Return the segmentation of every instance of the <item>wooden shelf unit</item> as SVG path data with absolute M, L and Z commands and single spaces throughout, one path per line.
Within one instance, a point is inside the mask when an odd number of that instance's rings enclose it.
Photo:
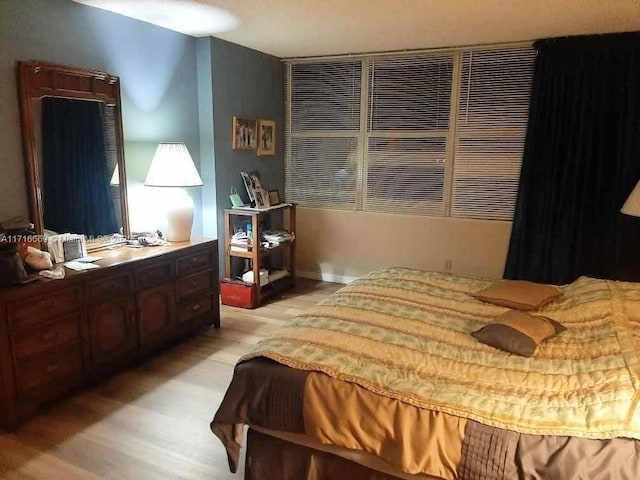
M 277 212 L 283 212 L 283 224 L 281 228 L 290 232 L 295 236 L 296 224 L 296 204 L 283 204 L 265 209 L 234 208 L 224 210 L 225 250 L 225 278 L 231 278 L 231 259 L 235 257 L 249 259 L 253 273 L 254 282 L 251 287 L 256 290 L 254 293 L 259 305 L 265 299 L 293 286 L 295 275 L 295 257 L 296 241 L 284 242 L 276 246 L 256 248 L 260 243 L 260 219 Z M 261 259 L 276 252 L 283 252 L 283 267 L 289 271 L 290 275 L 274 282 L 261 287 L 259 284 Z M 250 217 L 252 228 L 251 249 L 247 251 L 231 251 L 231 244 L 232 230 L 231 225 L 233 217 Z

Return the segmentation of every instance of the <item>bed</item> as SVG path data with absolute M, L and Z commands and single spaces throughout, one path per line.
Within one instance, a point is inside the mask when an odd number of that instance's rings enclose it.
M 277 479 L 314 480 L 350 478 L 355 480 L 420 479 L 604 479 L 640 479 L 640 285 L 582 277 L 560 288 L 562 296 L 535 312 L 561 322 L 567 330 L 541 344 L 531 358 L 509 354 L 479 342 L 469 334 L 508 309 L 478 300 L 470 294 L 489 285 L 491 281 L 409 269 L 393 268 L 376 271 L 343 288 L 260 343 L 237 364 L 231 384 L 210 427 L 226 448 L 232 472 L 238 467 L 244 425 L 248 425 L 245 478 L 252 480 Z

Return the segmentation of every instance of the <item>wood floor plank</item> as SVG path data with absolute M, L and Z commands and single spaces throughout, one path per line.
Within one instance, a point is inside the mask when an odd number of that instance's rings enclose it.
M 235 476 L 228 471 L 226 453 L 217 438 L 210 432 L 209 424 L 223 397 L 232 376 L 234 364 L 261 339 L 338 289 L 341 285 L 300 279 L 295 289 L 252 311 L 221 306 L 222 328 L 208 330 L 154 356 L 143 363 L 63 401 L 28 422 L 12 434 L 0 434 L 0 480 L 241 480 L 243 468 Z

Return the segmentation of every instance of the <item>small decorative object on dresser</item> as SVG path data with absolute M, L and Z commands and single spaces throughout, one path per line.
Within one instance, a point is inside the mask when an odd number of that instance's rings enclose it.
M 270 120 L 260 119 L 258 122 L 258 145 L 257 154 L 260 156 L 264 156 L 275 155 L 275 144 L 276 140 L 275 125 L 275 120 Z
M 257 143 L 257 123 L 255 119 L 239 117 L 234 116 L 232 126 L 232 146 L 233 150 L 252 150 L 256 149 Z

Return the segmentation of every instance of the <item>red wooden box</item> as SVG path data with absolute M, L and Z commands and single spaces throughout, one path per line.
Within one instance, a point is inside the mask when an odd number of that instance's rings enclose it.
M 221 281 L 220 290 L 222 304 L 235 307 L 253 309 L 258 306 L 258 290 L 255 284 L 226 278 Z

